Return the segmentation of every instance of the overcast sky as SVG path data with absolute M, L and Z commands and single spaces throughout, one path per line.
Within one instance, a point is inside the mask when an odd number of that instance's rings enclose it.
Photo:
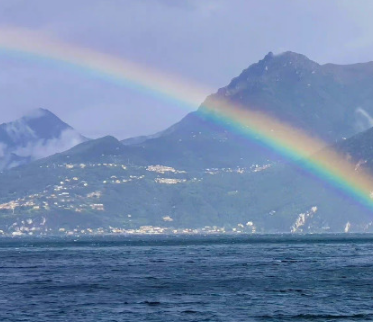
M 373 61 L 373 18 L 373 1 L 365 0 L 163 0 L 0 0 L 0 28 L 16 27 L 27 28 L 72 44 L 111 54 L 147 66 L 217 89 L 226 85 L 245 68 L 261 59 L 270 51 L 277 53 L 288 50 L 299 52 L 320 63 L 332 62 L 342 64 Z M 33 109 L 41 107 L 49 109 L 86 136 L 93 138 L 110 134 L 122 139 L 127 137 L 157 132 L 180 120 L 189 111 L 161 100 L 141 94 L 99 79 L 95 79 L 40 62 L 23 60 L 2 55 L 0 50 L 0 123 L 10 121 Z

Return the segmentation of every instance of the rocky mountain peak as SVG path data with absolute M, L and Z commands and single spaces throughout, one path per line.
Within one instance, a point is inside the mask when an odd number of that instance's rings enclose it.
M 261 60 L 257 63 L 250 66 L 245 70 L 242 73 L 238 78 L 257 78 L 274 76 L 281 74 L 285 72 L 293 71 L 297 71 L 299 72 L 318 69 L 320 66 L 319 64 L 311 60 L 304 55 L 289 51 L 276 55 L 270 52 Z
M 259 88 L 276 86 L 280 84 L 288 84 L 297 82 L 301 79 L 310 77 L 316 73 L 322 73 L 322 67 L 317 63 L 311 60 L 304 55 L 289 51 L 276 55 L 270 52 L 261 60 L 257 63 L 253 64 L 246 69 L 237 77 L 233 79 L 229 85 L 219 90 L 218 95 L 228 96 L 231 97 L 243 91 L 247 92 L 256 92 Z

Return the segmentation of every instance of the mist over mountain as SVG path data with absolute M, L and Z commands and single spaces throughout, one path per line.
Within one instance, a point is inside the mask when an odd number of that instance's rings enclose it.
M 224 123 L 216 125 L 202 113 L 203 106 L 209 105 L 209 101 L 222 98 L 252 110 L 259 110 L 324 141 L 326 149 L 335 149 L 359 169 L 373 170 L 373 133 L 371 128 L 373 121 L 373 63 L 342 66 L 329 64 L 320 65 L 299 54 L 287 52 L 280 55 L 269 54 L 262 60 L 246 69 L 228 85 L 206 99 L 200 108 L 166 130 L 152 136 L 129 139 L 121 142 L 111 136 L 84 142 L 68 149 L 61 142 L 72 144 L 77 140 L 84 141 L 83 137 L 48 111 L 40 110 L 33 116 L 27 116 L 11 126 L 2 125 L 1 140 L 14 158 L 25 158 L 29 161 L 40 158 L 44 153 L 46 157 L 0 174 L 0 229 L 7 232 L 25 234 L 32 232 L 62 232 L 109 227 L 121 227 L 125 229 L 138 229 L 142 226 L 197 229 L 206 226 L 234 231 L 253 232 L 315 232 L 372 231 L 372 221 L 369 211 L 295 164 L 284 163 L 280 156 L 256 143 L 254 138 L 242 137 L 228 130 Z
M 17 166 L 60 152 L 64 151 L 82 142 L 86 139 L 71 127 L 59 119 L 56 115 L 45 109 L 36 109 L 27 115 L 13 122 L 1 124 L 0 127 L 0 170 L 8 169 Z

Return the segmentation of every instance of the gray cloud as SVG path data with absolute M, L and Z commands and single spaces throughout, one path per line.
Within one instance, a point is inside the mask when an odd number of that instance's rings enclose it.
M 0 27 L 15 26 L 27 28 L 49 34 L 63 41 L 120 56 L 146 66 L 159 69 L 166 73 L 179 75 L 192 82 L 202 83 L 210 87 L 217 88 L 225 85 L 244 68 L 260 59 L 269 51 L 279 52 L 289 50 L 300 52 L 319 62 L 351 63 L 370 60 L 373 47 L 373 37 L 370 32 L 373 26 L 370 14 L 373 4 L 363 0 L 346 1 L 342 0 L 262 0 L 188 0 L 184 1 L 170 0 L 55 0 L 1 0 L 0 5 Z M 120 138 L 157 132 L 177 121 L 195 106 L 188 109 L 175 107 L 171 103 L 125 89 L 99 79 L 95 79 L 46 64 L 7 57 L 0 54 L 0 90 L 1 122 L 9 121 L 34 108 L 41 107 L 50 109 L 86 136 L 94 137 L 112 134 Z

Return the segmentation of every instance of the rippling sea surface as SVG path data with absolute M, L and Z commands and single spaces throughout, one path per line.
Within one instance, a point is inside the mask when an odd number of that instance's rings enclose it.
M 373 321 L 373 235 L 278 236 L 222 236 L 106 237 L 74 240 L 62 239 L 0 239 L 0 321 L 173 321 Z

